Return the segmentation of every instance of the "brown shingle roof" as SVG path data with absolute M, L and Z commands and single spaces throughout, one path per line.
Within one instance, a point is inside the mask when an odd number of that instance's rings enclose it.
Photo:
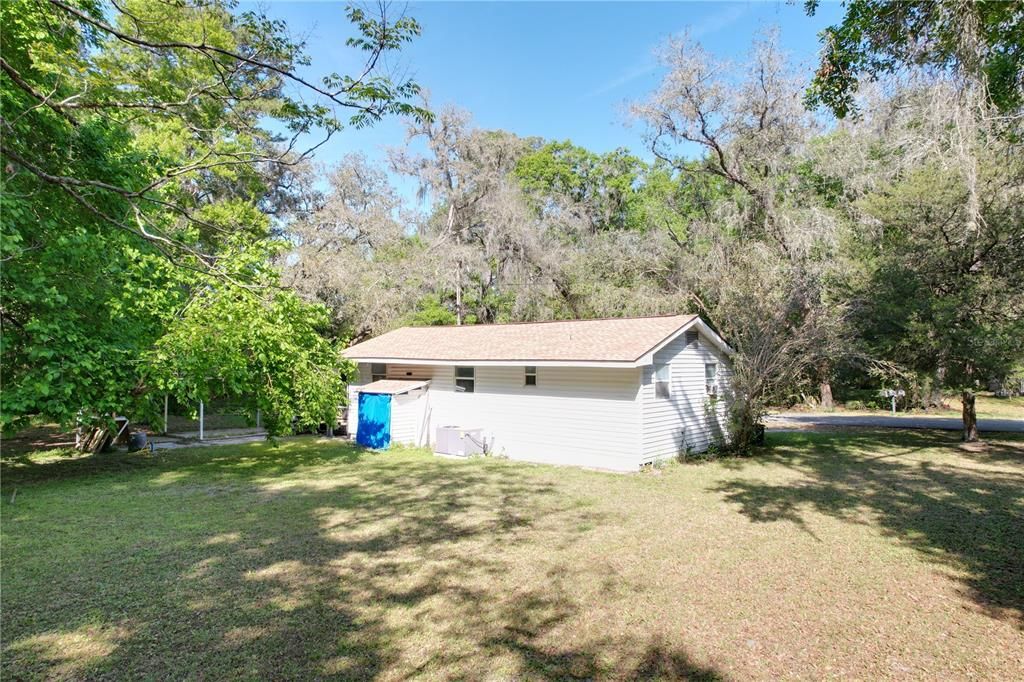
M 695 319 L 695 315 L 674 315 L 670 316 L 484 325 L 404 327 L 350 347 L 342 354 L 351 359 L 384 359 L 418 361 L 467 361 L 514 362 L 545 361 L 588 362 L 633 362 Z

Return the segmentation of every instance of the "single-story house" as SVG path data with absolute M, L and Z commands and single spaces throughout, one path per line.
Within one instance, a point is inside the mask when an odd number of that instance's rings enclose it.
M 484 451 L 513 459 L 627 471 L 686 452 L 699 452 L 725 437 L 731 381 L 730 346 L 696 315 L 481 325 L 409 327 L 397 329 L 344 350 L 344 355 L 358 364 L 358 377 L 350 387 L 349 425 L 354 425 L 357 442 L 374 447 L 386 447 L 393 442 L 434 447 L 435 451 L 457 454 Z

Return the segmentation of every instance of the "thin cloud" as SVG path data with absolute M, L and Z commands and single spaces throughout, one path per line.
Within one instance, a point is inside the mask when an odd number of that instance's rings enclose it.
M 730 6 L 724 10 L 710 15 L 700 22 L 690 27 L 690 36 L 696 39 L 719 31 L 731 25 L 747 12 L 748 6 L 744 4 L 735 4 Z
M 619 88 L 626 84 L 651 73 L 657 69 L 657 63 L 649 63 L 625 72 L 594 90 L 588 93 L 586 97 L 593 97 L 602 95 Z
M 721 31 L 734 23 L 746 13 L 747 5 L 736 4 L 706 17 L 701 21 L 688 27 L 689 36 L 696 39 Z M 658 63 L 652 59 L 642 65 L 623 72 L 585 95 L 587 97 L 595 97 L 605 94 L 652 73 L 658 68 Z

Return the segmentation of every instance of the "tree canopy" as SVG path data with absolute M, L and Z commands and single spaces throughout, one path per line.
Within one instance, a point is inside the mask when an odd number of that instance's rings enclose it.
M 0 426 L 15 429 L 35 420 L 102 423 L 116 413 L 156 421 L 167 392 L 185 403 L 229 397 L 260 413 L 272 434 L 333 419 L 352 369 L 339 358 L 339 346 L 406 324 L 462 324 L 688 312 L 699 313 L 736 347 L 736 446 L 748 446 L 767 405 L 817 400 L 899 385 L 909 389 L 911 403 L 928 406 L 943 389 L 961 391 L 966 405 L 986 382 L 1003 381 L 1024 366 L 1023 168 L 1015 147 L 1022 135 L 1021 4 L 850 0 L 842 22 L 824 31 L 822 63 L 812 81 L 792 63 L 771 29 L 757 38 L 742 63 L 719 59 L 689 38 L 672 37 L 660 49 L 661 81 L 628 115 L 645 132 L 645 149 L 597 151 L 576 144 L 484 129 L 456 105 L 433 107 L 414 82 L 385 69 L 388 58 L 421 32 L 415 20 L 382 4 L 373 12 L 352 6 L 350 48 L 366 60 L 359 72 L 309 78 L 305 46 L 282 23 L 226 0 L 149 1 L 16 0 L 0 5 L 2 146 L 0 329 L 4 389 Z M 326 169 L 316 163 L 318 145 L 386 117 L 402 116 L 407 134 L 379 164 L 352 153 Z M 414 202 L 394 188 L 398 178 L 419 188 Z M 819 116 L 806 105 L 829 108 L 840 120 Z
M 314 330 L 324 316 L 317 308 L 280 289 L 270 262 L 273 252 L 272 213 L 287 203 L 289 174 L 311 151 L 297 146 L 315 133 L 326 139 L 348 125 L 358 129 L 392 113 L 424 118 L 428 113 L 408 100 L 418 89 L 411 81 L 395 81 L 376 67 L 382 55 L 399 48 L 420 31 L 410 17 L 374 16 L 356 7 L 347 11 L 355 30 L 347 45 L 366 54 L 366 68 L 356 76 L 332 74 L 315 83 L 298 75 L 297 67 L 308 64 L 301 43 L 290 38 L 284 25 L 256 11 L 239 12 L 232 1 L 162 3 L 131 0 L 111 5 L 90 0 L 15 0 L 0 7 L 2 21 L 3 199 L 2 343 L 4 378 L 2 426 L 17 427 L 34 418 L 68 424 L 130 413 L 135 420 L 155 417 L 156 392 L 170 390 L 183 399 L 203 397 L 220 376 L 220 391 L 245 393 L 253 408 L 262 407 L 272 431 L 292 422 L 317 423 L 333 413 L 341 397 L 337 383 L 320 375 L 339 376 L 345 367 Z M 266 337 L 277 349 L 251 380 L 277 387 L 270 393 L 225 377 L 254 346 L 251 339 L 224 346 L 216 367 L 169 354 L 170 349 L 230 342 L 225 325 L 280 332 Z
M 876 79 L 915 67 L 925 67 L 965 74 L 984 81 L 988 93 L 997 108 L 1004 112 L 1012 112 L 1022 106 L 1022 85 L 1024 81 L 1024 10 L 1019 2 L 961 2 L 957 0 L 931 0 L 919 2 L 893 2 L 886 0 L 847 0 L 843 20 L 822 33 L 823 48 L 820 65 L 807 93 L 807 102 L 813 106 L 824 105 L 840 118 L 857 111 L 856 95 L 862 78 Z M 805 7 L 808 14 L 814 14 L 821 0 L 806 0 Z

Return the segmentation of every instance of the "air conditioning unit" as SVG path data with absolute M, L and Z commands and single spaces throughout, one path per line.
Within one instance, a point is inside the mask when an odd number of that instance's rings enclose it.
M 449 425 L 447 426 L 438 426 L 436 431 L 435 452 L 448 455 L 463 457 L 478 454 L 484 454 L 486 450 L 486 443 L 483 436 L 483 430 L 478 428 L 466 428 Z

